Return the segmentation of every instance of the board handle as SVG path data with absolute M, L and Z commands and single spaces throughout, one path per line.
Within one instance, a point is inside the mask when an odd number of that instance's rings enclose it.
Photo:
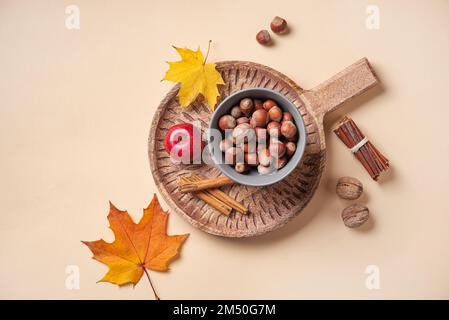
M 304 100 L 309 103 L 317 116 L 322 119 L 324 115 L 336 109 L 347 101 L 361 94 L 367 90 L 375 86 L 379 82 L 371 66 L 366 58 L 363 58 L 343 70 L 328 80 L 322 83 L 316 87 L 310 90 L 305 90 L 301 95 Z

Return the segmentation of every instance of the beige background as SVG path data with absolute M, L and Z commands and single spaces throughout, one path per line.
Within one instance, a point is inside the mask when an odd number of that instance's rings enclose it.
M 171 273 L 150 273 L 162 298 L 300 298 L 449 298 L 449 207 L 447 183 L 449 176 L 448 118 L 449 48 L 449 1 L 209 1 L 81 1 L 31 1 L 1 0 L 0 5 L 0 179 L 1 211 L 0 242 L 0 298 L 94 298 L 149 299 L 153 296 L 145 278 L 134 288 L 95 283 L 106 272 L 106 267 L 90 259 L 91 253 L 79 240 L 113 239 L 106 220 L 109 199 L 138 219 L 155 191 L 147 157 L 147 138 L 152 117 L 159 102 L 173 84 L 159 82 L 167 67 L 164 61 L 178 59 L 171 45 L 206 48 L 208 39 L 213 39 L 210 61 L 238 59 L 263 63 L 285 73 L 306 88 L 311 88 L 363 56 L 369 57 L 384 86 L 358 99 L 327 119 L 328 163 L 316 195 L 302 214 L 282 229 L 258 238 L 236 240 L 214 237 L 197 230 L 175 214 L 170 217 L 169 233 L 191 233 L 180 259 L 173 263 Z M 344 113 L 350 114 L 367 134 L 391 160 L 394 169 L 382 183 L 373 182 L 360 165 L 329 130 Z M 350 174 L 363 180 L 366 192 L 362 200 L 372 210 L 372 222 L 360 230 L 349 230 L 341 223 L 340 212 L 345 205 L 334 193 L 336 178 Z M 269 48 L 261 47 L 254 41 L 255 33 L 266 26 L 274 15 L 286 16 L 292 28 L 291 35 L 275 38 L 276 46 Z M 81 30 L 65 29 L 65 6 L 72 3 L 79 5 L 81 12 Z M 81 290 L 66 290 L 66 265 L 80 266 Z M 367 4 L 377 4 L 380 9 L 380 30 L 368 30 L 365 26 Z M 367 264 L 380 267 L 380 290 L 368 290 L 365 286 Z

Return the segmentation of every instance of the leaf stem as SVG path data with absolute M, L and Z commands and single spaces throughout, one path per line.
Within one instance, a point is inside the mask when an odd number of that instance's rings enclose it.
M 203 65 L 205 65 L 209 54 L 211 44 L 212 40 L 209 40 L 208 45 L 208 47 L 205 59 L 204 60 Z
M 157 294 L 154 287 L 148 272 L 146 268 L 144 267 L 142 267 L 148 279 L 154 294 L 155 298 L 155 300 L 160 300 L 160 298 Z

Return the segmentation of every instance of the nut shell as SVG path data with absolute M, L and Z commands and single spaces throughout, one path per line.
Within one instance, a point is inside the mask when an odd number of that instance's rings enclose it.
M 281 127 L 280 123 L 275 121 L 271 121 L 267 126 L 267 130 L 270 136 L 279 137 L 280 135 L 280 127 Z
M 347 227 L 352 228 L 356 228 L 360 226 L 366 222 L 369 218 L 369 209 L 365 206 L 359 204 L 355 204 L 348 207 L 343 210 L 341 215 L 344 223 Z
M 272 160 L 271 157 L 270 152 L 268 149 L 264 148 L 259 151 L 257 155 L 258 156 L 258 160 L 261 166 L 270 166 Z
M 274 140 L 270 142 L 269 149 L 270 155 L 271 155 L 276 158 L 280 158 L 284 156 L 286 151 L 285 145 L 282 142 Z
M 263 108 L 267 111 L 269 111 L 272 107 L 276 106 L 276 102 L 272 101 L 274 100 L 269 99 L 267 100 L 263 103 Z
M 274 164 L 276 169 L 280 169 L 284 167 L 287 163 L 288 161 L 287 157 L 283 156 L 285 157 L 283 157 L 276 159 L 275 158 L 275 162 Z
M 245 153 L 244 157 L 245 163 L 246 163 L 251 166 L 255 166 L 259 165 L 258 158 L 256 153 Z
M 283 112 L 282 122 L 283 121 L 293 121 L 293 117 L 291 113 L 289 112 Z
M 233 147 L 233 143 L 231 139 L 224 139 L 220 141 L 219 146 L 220 150 L 223 152 L 224 152 L 228 149 L 232 147 Z
M 254 104 L 252 99 L 248 98 L 245 98 L 241 100 L 239 104 L 241 112 L 246 116 L 248 117 L 250 115 L 254 108 Z
M 337 195 L 343 199 L 350 200 L 354 200 L 359 198 L 363 192 L 363 186 L 361 182 L 357 179 L 352 177 L 343 177 L 338 180 L 336 187 L 336 191 Z
M 280 122 L 283 116 L 283 112 L 282 111 L 278 106 L 273 106 L 268 112 L 270 121 L 273 121 Z
M 290 157 L 291 156 L 296 152 L 296 144 L 292 142 L 287 142 L 285 145 L 286 151 L 286 155 Z
M 293 138 L 297 133 L 297 129 L 294 123 L 290 121 L 283 121 L 281 124 L 281 134 L 285 136 L 288 139 Z
M 238 125 L 244 123 L 249 123 L 250 121 L 250 119 L 244 116 L 242 117 L 240 117 L 236 119 L 236 124 Z
M 260 30 L 256 35 L 256 39 L 259 44 L 265 45 L 269 45 L 271 42 L 271 37 L 268 31 L 266 30 Z
M 219 119 L 218 124 L 219 128 L 224 131 L 230 129 L 234 129 L 236 126 L 236 122 L 235 118 L 230 115 L 224 115 Z
M 263 175 L 268 174 L 274 171 L 274 167 L 272 166 L 268 166 L 258 165 L 257 168 L 258 172 Z
M 232 117 L 233 116 L 236 120 L 237 119 L 243 116 L 243 113 L 241 111 L 239 106 L 237 105 L 232 108 L 230 113 Z
M 258 109 L 260 110 L 256 110 L 252 115 L 251 119 L 251 123 L 253 127 L 266 127 L 268 123 L 269 119 L 267 111 L 266 111 L 263 109 Z
M 277 16 L 275 17 L 274 17 L 270 24 L 270 27 L 272 31 L 279 34 L 283 33 L 287 31 L 287 24 L 286 20 L 278 16 Z
M 258 99 L 254 99 L 254 109 L 256 110 L 263 109 L 263 103 L 262 101 Z
M 240 173 L 244 173 L 248 169 L 248 165 L 244 163 L 237 163 L 235 166 L 235 170 Z

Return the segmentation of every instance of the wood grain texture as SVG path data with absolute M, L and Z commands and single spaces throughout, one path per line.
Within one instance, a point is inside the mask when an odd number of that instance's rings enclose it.
M 220 88 L 221 101 L 229 95 L 244 88 L 263 87 L 278 91 L 285 96 L 297 106 L 304 120 L 308 134 L 305 152 L 300 164 L 286 179 L 271 186 L 261 188 L 238 185 L 224 186 L 222 190 L 249 208 L 247 216 L 234 211 L 230 216 L 224 216 L 191 194 L 181 194 L 177 188 L 177 181 L 180 177 L 189 175 L 193 172 L 205 177 L 216 177 L 221 175 L 219 170 L 211 165 L 179 165 L 173 164 L 164 149 L 163 140 L 168 128 L 176 123 L 200 120 L 203 131 L 207 130 L 211 112 L 200 98 L 188 109 L 180 108 L 176 95 L 180 86 L 175 86 L 167 95 L 160 104 L 153 119 L 148 144 L 148 150 L 151 169 L 156 185 L 172 210 L 180 214 L 193 225 L 211 234 L 229 237 L 246 237 L 258 235 L 271 231 L 284 225 L 304 208 L 312 197 L 318 185 L 325 160 L 325 149 L 323 127 L 317 120 L 317 115 L 307 108 L 300 97 L 302 89 L 286 76 L 268 67 L 250 62 L 230 61 L 217 63 L 217 70 L 221 73 L 226 84 Z

